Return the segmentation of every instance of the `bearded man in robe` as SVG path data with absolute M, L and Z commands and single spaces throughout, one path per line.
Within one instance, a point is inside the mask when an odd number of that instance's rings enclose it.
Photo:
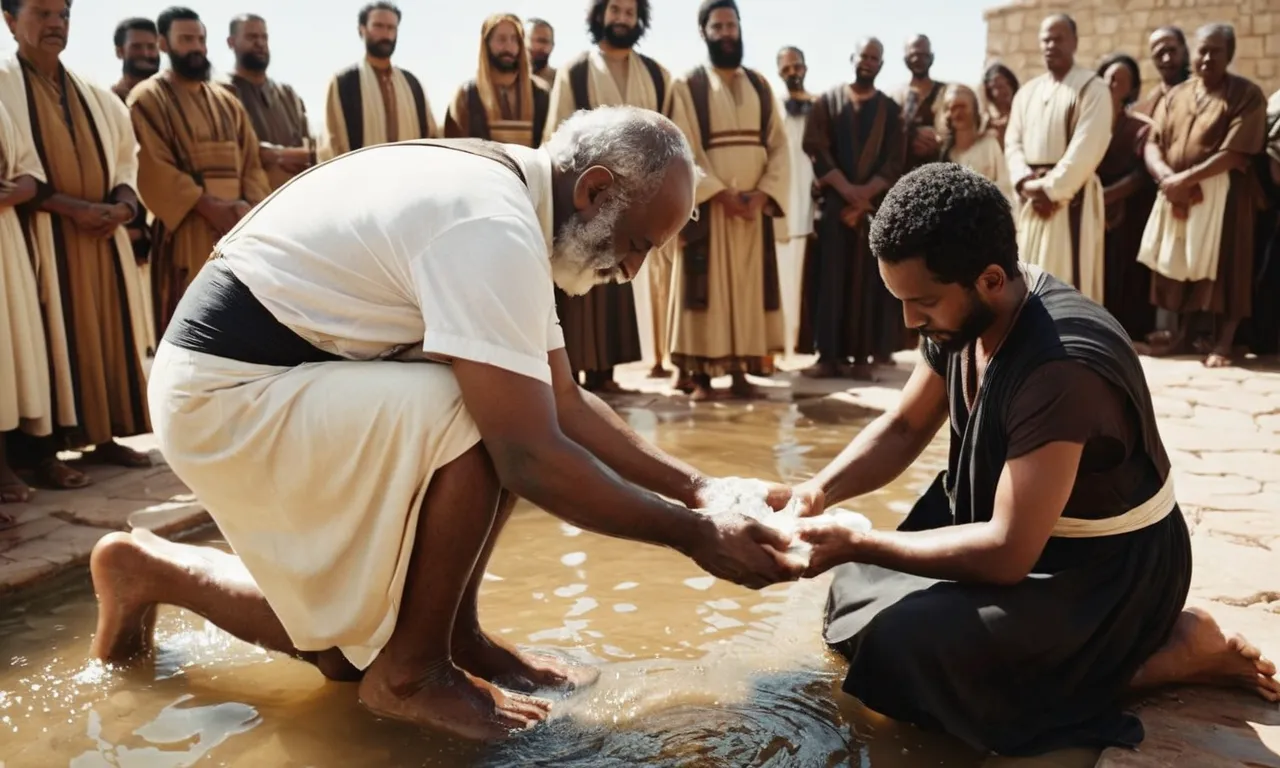
M 785 226 L 776 228 L 779 279 L 785 327 L 785 354 L 795 350 L 800 319 L 804 263 L 807 250 L 813 243 L 815 210 L 813 165 L 803 146 L 804 134 L 815 97 L 805 89 L 807 66 L 803 51 L 793 46 L 786 46 L 777 55 L 778 74 L 786 88 L 786 98 L 779 104 L 790 157 L 789 203 L 785 206 Z
M 905 45 L 904 62 L 912 76 L 910 82 L 894 97 L 902 109 L 906 140 L 907 161 L 903 170 L 908 171 L 926 163 L 938 161 L 940 148 L 937 129 L 942 98 L 947 84 L 933 80 L 930 75 L 934 58 L 930 39 L 921 33 L 909 39 Z
M 558 292 L 558 309 L 566 337 L 566 347 L 575 375 L 583 373 L 583 383 L 589 390 L 615 394 L 625 391 L 614 379 L 615 366 L 644 359 L 653 361 L 651 375 L 658 378 L 668 374 L 662 366 L 668 334 L 666 323 L 674 245 L 669 245 L 652 254 L 639 274 L 626 284 L 600 284 L 585 295 L 574 297 Z M 592 0 L 587 12 L 587 24 L 594 47 L 558 70 L 550 96 L 550 107 L 545 135 L 549 135 L 575 111 L 603 106 L 627 105 L 670 114 L 671 78 L 666 69 L 652 59 L 632 50 L 650 28 L 650 0 Z
M 329 85 L 326 101 L 326 134 L 320 149 L 320 160 L 326 160 L 363 147 L 408 140 L 440 136 L 425 90 L 418 78 L 408 71 L 393 65 L 391 59 L 396 49 L 402 13 L 394 3 L 378 0 L 363 7 L 358 14 L 358 32 L 366 47 L 366 55 L 363 60 L 335 74 Z
M 1015 95 L 1004 145 L 1011 178 L 1019 200 L 1017 215 L 1021 259 L 1041 267 L 1100 304 L 1104 301 L 1105 285 L 1104 241 L 1106 216 L 1102 183 L 1096 173 L 1110 143 L 1113 124 L 1112 100 L 1107 84 L 1093 71 L 1074 64 L 1078 40 L 1075 22 L 1068 16 L 1060 14 L 1047 17 L 1040 26 L 1040 46 L 1047 72 L 1031 80 Z
M 704 0 L 698 12 L 699 29 L 708 49 L 709 62 L 673 82 L 673 118 L 687 136 L 703 174 L 697 192 L 698 220 L 685 228 L 674 267 L 671 342 L 672 362 L 693 380 L 692 400 L 712 398 L 711 379 L 725 375 L 732 376 L 731 395 L 750 398 L 756 392 L 745 375 L 772 373 L 772 355 L 786 350 L 773 220 L 782 216 L 789 201 L 790 163 L 786 136 L 765 76 L 742 66 L 743 49 L 739 11 L 735 0 Z
M 804 372 L 810 377 L 825 378 L 840 376 L 849 363 L 855 378 L 871 378 L 873 361 L 890 358 L 902 343 L 901 308 L 880 282 L 868 242 L 870 217 L 885 192 L 897 181 L 903 167 L 905 131 L 899 106 L 874 85 L 882 67 L 884 48 L 878 38 L 860 40 L 851 59 L 856 71 L 853 83 L 836 87 L 816 100 L 805 132 L 804 149 L 813 160 L 814 173 L 822 187 L 816 245 L 806 260 L 798 352 L 818 354 L 818 361 Z
M 25 442 L 9 455 L 13 465 L 34 470 L 36 483 L 62 489 L 87 486 L 88 477 L 57 460 L 58 449 L 93 446 L 84 459 L 128 467 L 150 467 L 149 457 L 118 444 L 114 439 L 150 432 L 141 359 L 147 338 L 140 279 L 125 226 L 137 215 L 137 144 L 125 107 L 111 90 L 92 85 L 64 67 L 59 59 L 67 44 L 71 9 L 67 0 L 3 0 L 4 17 L 18 45 L 18 54 L 0 65 L 0 101 L 9 111 L 21 143 L 33 149 L 38 161 L 28 170 L 38 183 L 38 194 L 23 206 L 43 305 L 52 387 L 54 437 Z
M 270 192 L 269 181 L 261 165 L 258 139 L 245 111 L 233 94 L 209 82 L 210 64 L 207 57 L 206 30 L 198 15 L 190 9 L 174 7 L 161 13 L 157 22 L 162 49 L 169 57 L 170 69 L 135 88 L 129 100 L 133 124 L 140 144 L 138 180 L 141 194 L 155 218 L 152 281 L 157 334 L 161 337 L 177 303 L 218 240 Z
M 1146 166 L 1161 189 L 1144 231 L 1138 259 L 1153 271 L 1151 298 L 1158 308 L 1180 314 L 1177 330 L 1154 339 L 1152 352 L 1163 355 L 1181 351 L 1186 340 L 1187 320 L 1191 313 L 1211 313 L 1215 318 L 1216 336 L 1203 364 L 1211 368 L 1231 365 L 1233 341 L 1240 322 L 1252 314 L 1254 270 L 1254 223 L 1260 200 L 1253 172 L 1254 157 L 1265 149 L 1266 125 L 1266 97 L 1255 83 L 1226 71 L 1235 54 L 1235 33 L 1229 25 L 1214 23 L 1197 31 L 1193 58 L 1196 75 L 1172 89 L 1157 107 L 1145 152 Z
M 36 197 L 39 160 L 31 144 L 23 140 L 4 106 L 0 103 L 0 505 L 26 502 L 30 497 L 30 488 L 13 470 L 8 462 L 6 434 L 20 429 L 27 434 L 38 437 L 50 434 L 52 427 L 51 397 L 47 351 L 37 284 L 20 217 L 16 208 Z M 14 519 L 0 508 L 0 530 L 11 524 Z
M 1275 665 L 1241 636 L 1227 636 L 1207 611 L 1185 608 L 1193 571 L 1193 552 L 1144 370 L 1125 331 L 1104 308 L 1039 268 L 1021 263 L 1008 199 L 993 183 L 954 163 L 929 164 L 903 177 L 886 196 L 872 226 L 871 241 L 883 280 L 904 305 L 902 320 L 922 334 L 921 356 L 897 406 L 866 427 L 833 462 L 795 490 L 812 510 L 874 492 L 903 475 L 944 428 L 950 459 L 896 530 L 855 532 L 826 523 L 800 523 L 798 535 L 813 546 L 807 578 L 834 567 L 825 613 L 824 638 L 850 664 L 843 689 L 879 715 L 952 735 L 978 751 L 1019 757 L 1075 747 L 1136 747 L 1143 739 L 1143 723 L 1126 708 L 1127 701 L 1171 685 L 1202 684 L 1246 691 L 1273 703 L 1280 700 Z
M 528 45 L 530 67 L 533 75 L 541 79 L 550 88 L 556 78 L 556 69 L 548 64 L 555 47 L 555 31 L 551 24 L 544 19 L 536 17 L 530 17 L 526 22 L 526 33 L 525 37 Z
M 311 140 L 305 104 L 292 87 L 268 78 L 267 73 L 271 58 L 267 25 L 263 17 L 244 13 L 231 21 L 227 44 L 236 56 L 235 70 L 220 80 L 220 84 L 237 98 L 247 113 L 259 142 L 260 159 L 273 191 L 294 176 L 315 164 L 318 155 Z
M 460 87 L 449 107 L 445 123 L 445 138 L 474 138 L 533 147 L 541 145 L 549 104 L 549 86 L 531 72 L 520 19 L 512 14 L 494 14 L 482 24 L 477 76 Z

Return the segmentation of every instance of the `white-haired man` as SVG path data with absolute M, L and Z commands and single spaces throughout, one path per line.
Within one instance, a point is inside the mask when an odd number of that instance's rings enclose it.
M 362 676 L 359 697 L 376 714 L 441 728 L 465 737 L 491 740 L 546 718 L 549 702 L 501 690 L 582 683 L 591 673 L 523 654 L 482 633 L 475 603 L 489 555 L 517 495 L 593 531 L 676 548 L 713 574 L 754 588 L 798 575 L 775 552 L 787 539 L 737 513 L 705 515 L 707 481 L 698 471 L 648 445 L 572 379 L 554 306 L 553 283 L 575 295 L 602 281 L 634 278 L 649 251 L 673 238 L 691 215 L 697 174 L 690 147 L 674 124 L 654 111 L 604 107 L 571 117 L 541 150 L 469 140 L 408 142 L 356 151 L 292 179 L 224 238 L 186 296 L 157 353 L 149 389 L 156 433 L 170 465 L 202 500 L 239 557 L 137 534 L 110 535 L 97 546 L 90 563 L 101 607 L 94 655 L 119 662 L 148 650 L 155 604 L 185 606 L 242 639 L 313 661 L 331 677 Z M 779 507 L 790 493 L 779 487 L 770 500 Z

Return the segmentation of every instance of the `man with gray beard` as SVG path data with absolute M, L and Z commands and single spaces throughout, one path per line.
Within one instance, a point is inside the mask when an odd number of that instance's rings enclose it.
M 315 164 L 316 150 L 311 140 L 304 103 L 291 86 L 267 78 L 266 74 L 271 58 L 267 26 L 263 17 L 252 14 L 242 14 L 231 21 L 227 44 L 236 56 L 235 70 L 220 80 L 220 84 L 239 100 L 247 113 L 258 137 L 260 159 L 273 191 L 292 177 Z
M 93 654 L 121 662 L 148 650 L 157 603 L 183 605 L 240 638 L 315 662 L 330 678 L 361 678 L 358 699 L 375 714 L 483 740 L 500 739 L 545 719 L 552 703 L 515 692 L 585 683 L 593 673 L 510 647 L 479 627 L 476 599 L 494 544 L 519 495 L 578 526 L 604 534 L 673 547 L 718 577 L 757 588 L 798 574 L 781 556 L 790 539 L 731 509 L 706 515 L 716 485 L 695 469 L 649 445 L 603 403 L 574 384 L 556 314 L 553 284 L 579 295 L 598 282 L 633 279 L 651 249 L 673 239 L 691 215 L 698 176 L 689 145 L 673 122 L 653 111 L 622 107 L 575 114 L 539 149 L 467 139 L 405 142 L 356 151 L 291 180 L 221 241 L 182 304 L 157 354 L 150 382 L 157 438 L 171 467 L 201 499 L 236 553 L 170 543 L 144 533 L 109 535 L 97 545 L 90 562 L 101 611 Z M 788 488 L 769 492 L 775 510 L 790 500 Z

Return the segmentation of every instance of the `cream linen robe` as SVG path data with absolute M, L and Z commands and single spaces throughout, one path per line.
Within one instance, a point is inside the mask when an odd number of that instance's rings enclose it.
M 1112 104 L 1108 86 L 1090 70 L 1075 66 L 1060 83 L 1048 73 L 1036 77 L 1019 90 L 1014 99 L 1005 138 L 1005 150 L 1010 178 L 1016 188 L 1018 182 L 1032 175 L 1032 166 L 1054 166 L 1044 177 L 1049 198 L 1059 204 L 1055 213 L 1047 220 L 1040 218 L 1029 203 L 1021 203 L 1017 209 L 1018 243 L 1022 261 L 1040 266 L 1067 284 L 1076 284 L 1084 295 L 1101 304 L 1104 297 L 1104 254 L 1105 214 L 1103 187 L 1095 172 L 1110 143 L 1113 120 Z M 1080 275 L 1073 275 L 1069 205 L 1072 198 L 1082 190 L 1084 194 L 1079 236 Z
M 776 106 L 777 114 L 782 116 L 790 157 L 790 191 L 785 224 L 776 228 L 778 270 L 785 329 L 785 353 L 790 354 L 796 345 L 800 321 L 801 297 L 805 253 L 813 228 L 815 211 L 812 190 L 814 175 L 812 162 L 803 149 L 803 139 L 808 115 L 788 116 L 781 101 Z
M 677 243 L 673 241 L 654 249 L 631 282 L 643 361 L 655 365 L 662 363 L 657 354 L 659 348 L 669 351 L 669 324 L 667 304 Z M 658 111 L 669 114 L 671 102 L 671 79 L 666 71 L 661 72 L 667 85 L 665 103 L 658 104 L 656 90 L 647 68 L 635 52 L 630 54 L 624 94 L 610 71 L 603 55 L 596 49 L 588 53 L 587 98 L 592 107 L 607 106 L 632 106 Z M 570 67 L 562 67 L 557 72 L 549 99 L 548 121 L 543 133 L 543 143 L 547 141 L 559 125 L 576 111 L 573 93 L 569 80 Z
M 0 208 L 0 432 L 19 429 L 37 436 L 47 435 L 52 431 L 51 394 L 45 334 L 34 271 L 17 212 L 12 207 Z M 21 176 L 36 176 L 39 162 L 33 147 L 21 139 L 17 129 L 4 106 L 0 103 L 0 180 L 12 180 Z
M 59 426 L 75 426 L 77 422 L 71 367 L 58 275 L 51 214 L 42 212 L 35 215 L 30 232 L 35 251 L 33 257 L 40 300 L 44 308 L 47 340 L 57 404 L 54 423 Z M 90 117 L 103 141 L 110 189 L 124 185 L 137 191 L 138 146 L 127 107 L 108 89 L 88 82 L 67 69 L 68 80 L 84 95 Z M 144 289 L 143 276 L 134 259 L 132 245 L 125 228 L 121 225 L 113 236 L 124 279 L 124 299 L 127 303 L 139 360 L 145 360 L 148 347 L 155 337 L 148 292 Z M 0 63 L 0 100 L 9 110 L 21 141 L 34 148 L 25 80 L 21 65 L 16 55 Z M 30 172 L 40 183 L 49 181 L 38 157 Z
M 672 354 L 699 358 L 709 361 L 763 357 L 785 350 L 783 311 L 766 312 L 764 301 L 765 254 L 763 218 L 748 221 L 729 217 L 720 206 L 713 204 L 710 210 L 710 253 L 708 269 L 708 308 L 702 311 L 684 308 L 683 254 L 678 254 L 674 264 L 670 305 Z M 704 174 L 698 185 L 695 203 L 701 205 L 726 188 L 764 192 L 785 210 L 790 205 L 791 161 L 787 138 L 777 111 L 773 110 L 767 132 L 767 147 L 758 144 L 762 103 L 745 73 L 739 69 L 729 82 L 713 71 L 708 72 L 709 146 L 703 147 L 691 94 L 684 79 L 674 81 L 672 117 L 685 133 Z M 785 227 L 785 220 L 777 220 L 774 226 Z
M 376 72 L 366 59 L 359 63 L 364 147 L 387 143 L 387 120 Z M 398 67 L 392 67 L 392 83 L 396 98 L 397 137 L 400 141 L 421 138 L 435 138 L 441 135 L 435 120 L 428 96 L 424 90 L 424 100 L 429 136 L 419 136 L 420 130 L 415 99 L 402 70 Z M 326 101 L 326 129 L 317 152 L 317 159 L 322 162 L 352 151 L 338 90 L 338 79 L 336 75 L 330 80 Z

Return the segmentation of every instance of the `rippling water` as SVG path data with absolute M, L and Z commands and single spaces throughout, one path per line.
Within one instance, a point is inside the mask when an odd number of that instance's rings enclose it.
M 482 623 L 511 642 L 602 665 L 598 684 L 556 704 L 553 720 L 526 736 L 498 746 L 476 746 L 374 719 L 356 704 L 354 686 L 326 683 L 308 665 L 262 652 L 177 609 L 161 610 L 155 660 L 141 668 L 117 672 L 85 661 L 96 610 L 86 579 L 79 575 L 23 604 L 0 608 L 0 768 L 39 766 L 170 768 L 197 765 L 258 766 L 727 766 L 875 766 L 978 766 L 982 760 L 950 741 L 884 721 L 838 692 L 844 666 L 826 651 L 820 636 L 825 579 L 749 591 L 714 579 L 670 551 L 593 535 L 527 506 L 517 510 L 497 547 L 481 597 Z M 857 431 L 858 424 L 813 423 L 794 404 L 747 406 L 620 408 L 641 433 L 708 472 L 796 480 L 807 476 L 831 459 Z M 932 448 L 924 463 L 894 487 L 861 501 L 858 509 L 882 526 L 893 525 L 944 458 Z

